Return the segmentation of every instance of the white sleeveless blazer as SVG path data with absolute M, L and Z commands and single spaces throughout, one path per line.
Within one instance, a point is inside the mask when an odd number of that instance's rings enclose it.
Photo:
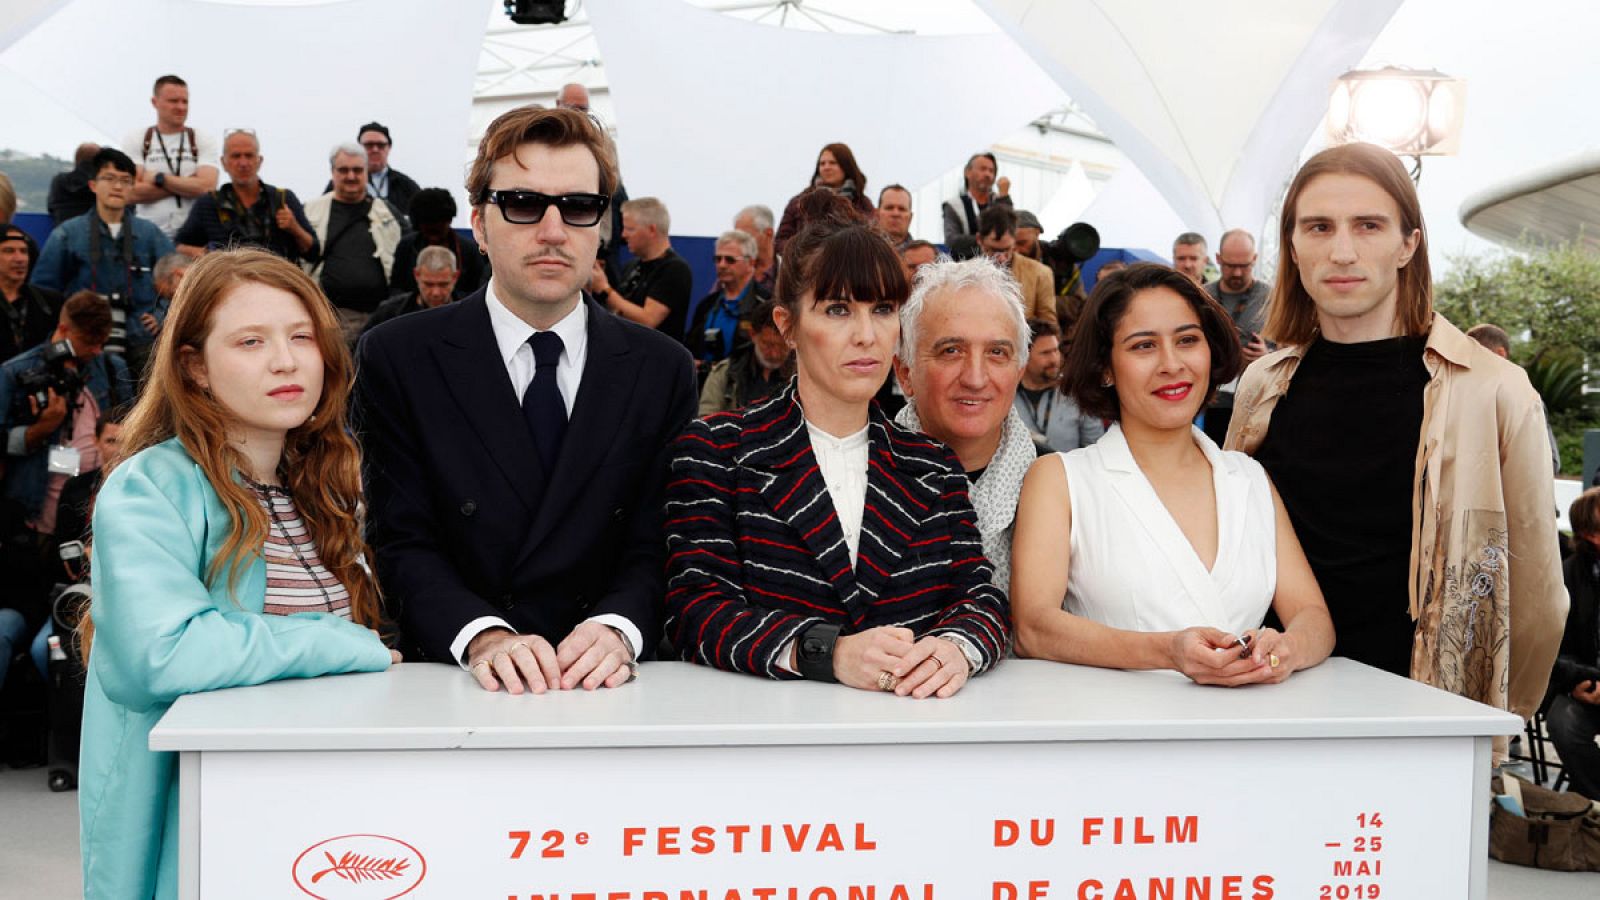
M 1072 520 L 1068 587 L 1062 607 L 1069 612 L 1120 629 L 1145 632 L 1208 626 L 1235 634 L 1260 625 L 1274 595 L 1276 576 L 1275 516 L 1269 480 L 1260 464 L 1243 453 L 1220 450 L 1200 429 L 1193 429 L 1194 440 L 1210 461 L 1217 505 L 1219 549 L 1212 570 L 1208 571 L 1136 463 L 1119 426 L 1113 425 L 1103 438 L 1091 446 L 1059 454 L 1068 479 Z

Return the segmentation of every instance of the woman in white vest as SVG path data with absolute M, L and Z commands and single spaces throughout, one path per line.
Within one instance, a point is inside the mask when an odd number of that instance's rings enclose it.
M 1011 593 L 1018 655 L 1114 668 L 1175 670 L 1200 683 L 1230 686 L 1279 681 L 1326 658 L 1335 640 L 1327 607 L 1286 514 L 1261 465 L 1242 453 L 1222 451 L 1191 423 L 1219 385 L 1233 379 L 1240 367 L 1240 347 L 1228 316 L 1193 281 L 1165 266 L 1141 263 L 1102 281 L 1086 304 L 1064 371 L 1062 387 L 1086 413 L 1116 422 L 1092 447 L 1041 457 L 1024 480 L 1014 536 Z M 1262 627 L 1269 608 L 1282 626 Z

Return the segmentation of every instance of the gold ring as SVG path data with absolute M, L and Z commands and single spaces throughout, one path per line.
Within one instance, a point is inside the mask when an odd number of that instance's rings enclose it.
M 469 668 L 474 671 L 481 666 L 486 667 L 490 666 L 489 661 L 485 660 L 480 660 L 474 664 Z
M 936 655 L 931 655 L 930 659 L 935 662 L 937 667 L 942 668 L 944 664 Z
M 1280 662 L 1279 657 L 1275 654 L 1269 654 L 1269 666 L 1274 668 L 1278 666 Z
M 888 692 L 893 690 L 898 680 L 889 670 L 882 670 L 877 680 L 877 685 L 880 691 Z
M 528 649 L 531 653 L 531 648 L 524 642 L 518 642 L 513 644 L 512 644 L 508 651 L 506 651 L 507 655 L 514 653 L 516 649 Z

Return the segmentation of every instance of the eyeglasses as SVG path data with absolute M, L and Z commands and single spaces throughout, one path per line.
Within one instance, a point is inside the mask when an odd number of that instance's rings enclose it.
M 605 195 L 594 193 L 570 193 L 554 196 L 534 191 L 512 190 L 491 190 L 481 196 L 479 203 L 492 203 L 499 207 L 506 221 L 515 224 L 535 224 L 540 222 L 551 205 L 556 207 L 563 222 L 569 226 L 586 227 L 597 225 L 607 208 L 611 199 Z
M 387 148 L 391 146 L 391 142 L 387 141 L 368 141 L 366 142 L 361 142 L 361 146 L 368 150 L 375 150 Z
M 748 258 L 744 255 L 714 255 L 713 258 L 714 263 L 720 263 L 735 264 Z

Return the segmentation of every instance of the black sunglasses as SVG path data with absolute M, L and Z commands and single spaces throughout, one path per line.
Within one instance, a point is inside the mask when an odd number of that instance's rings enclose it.
M 496 204 L 507 222 L 518 224 L 535 224 L 540 222 L 551 205 L 555 205 L 564 224 L 579 227 L 595 226 L 609 207 L 610 197 L 594 193 L 571 193 L 553 196 L 534 191 L 512 190 L 493 190 L 485 193 L 479 202 Z

